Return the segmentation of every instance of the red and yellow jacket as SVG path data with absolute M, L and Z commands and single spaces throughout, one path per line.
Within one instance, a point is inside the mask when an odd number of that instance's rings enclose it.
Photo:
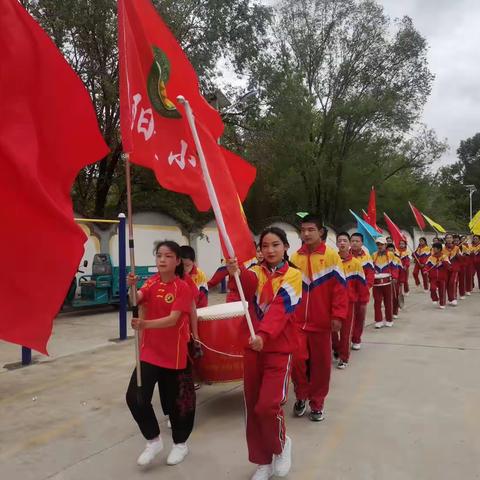
M 459 247 L 455 245 L 450 245 L 452 246 L 445 245 L 442 253 L 447 256 L 450 262 L 451 266 L 451 270 L 458 272 L 460 270 L 461 266 L 461 253 Z
M 407 248 L 406 248 L 402 250 L 398 248 L 398 254 L 400 258 L 403 267 L 406 271 L 410 266 L 411 262 L 411 258 L 412 252 Z
M 376 274 L 377 273 L 389 273 L 393 279 L 398 279 L 401 267 L 401 263 L 398 257 L 392 252 L 387 251 L 383 254 L 379 254 L 379 252 L 375 252 L 372 258 Z
M 345 274 L 347 290 L 350 303 L 367 303 L 369 299 L 369 291 L 361 261 L 359 258 L 355 258 L 350 254 L 347 258 L 342 259 L 342 263 L 344 274 Z
M 331 331 L 333 318 L 345 321 L 348 313 L 348 296 L 346 288 L 346 283 L 341 260 L 337 252 L 322 242 L 315 251 L 310 252 L 305 245 L 292 255 L 291 260 L 300 270 L 302 274 L 302 302 L 296 312 L 295 318 L 298 327 L 303 330 L 312 332 Z
M 294 312 L 300 303 L 302 294 L 302 279 L 301 272 L 284 262 L 272 272 L 264 262 L 260 263 L 249 268 L 241 267 L 241 280 L 249 306 L 249 310 L 256 334 L 262 337 L 264 343 L 263 352 L 291 353 L 298 347 L 297 336 L 297 330 L 294 324 Z M 244 334 L 249 335 L 246 329 Z
M 370 255 L 362 249 L 359 252 L 351 250 L 352 256 L 360 260 L 362 265 L 367 284 L 367 285 L 370 290 L 373 286 L 374 282 L 375 271 L 374 268 L 373 261 Z M 368 303 L 368 298 L 367 301 Z
M 451 263 L 447 255 L 442 252 L 441 254 L 437 255 L 431 255 L 428 260 L 426 264 L 426 273 L 428 273 L 430 280 L 442 281 L 446 281 L 448 277 L 448 272 L 451 268 Z
M 480 244 L 475 245 L 471 244 L 470 249 L 471 254 L 473 257 L 473 262 L 475 265 L 479 265 L 480 263 Z
M 425 265 L 429 258 L 431 254 L 431 250 L 429 246 L 427 245 L 423 247 L 418 246 L 413 255 L 413 257 L 417 264 L 421 267 Z
M 206 274 L 194 264 L 190 274 L 189 274 L 199 291 L 199 295 L 198 300 L 196 303 L 197 308 L 200 308 L 208 306 L 208 287 Z

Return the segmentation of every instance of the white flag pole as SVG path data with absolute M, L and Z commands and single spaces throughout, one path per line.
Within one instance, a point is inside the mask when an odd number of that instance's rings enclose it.
M 193 138 L 198 154 L 205 184 L 208 194 L 220 232 L 222 236 L 228 253 L 231 258 L 235 257 L 234 249 L 226 229 L 223 217 L 215 190 L 210 175 L 202 147 L 196 127 L 193 112 L 188 101 L 182 96 L 177 96 L 177 100 L 184 105 L 188 121 L 192 134 Z M 238 271 L 234 275 L 237 288 L 240 296 L 251 337 L 255 339 L 255 334 L 244 293 L 241 283 Z

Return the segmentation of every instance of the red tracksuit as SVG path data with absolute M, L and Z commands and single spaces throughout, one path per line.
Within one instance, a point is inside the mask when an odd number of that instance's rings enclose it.
M 373 286 L 375 273 L 373 263 L 371 256 L 362 249 L 358 251 L 351 250 L 351 254 L 356 258 L 357 258 L 361 261 L 369 292 L 368 297 L 364 303 L 358 302 L 355 303 L 353 317 L 352 343 L 360 344 L 365 322 L 367 307 L 370 296 L 370 291 Z
M 361 262 L 358 258 L 354 258 L 350 253 L 347 257 L 342 259 L 343 267 L 346 280 L 349 302 L 348 312 L 346 320 L 342 324 L 341 332 L 332 332 L 332 342 L 333 350 L 338 353 L 340 359 L 347 364 L 349 360 L 352 334 L 353 318 L 355 307 L 357 303 L 365 304 L 368 300 L 369 296 L 369 291 Z
M 391 275 L 392 280 L 389 284 L 376 286 L 373 287 L 374 305 L 374 313 L 375 323 L 383 323 L 382 302 L 385 310 L 385 321 L 389 322 L 393 322 L 393 280 L 398 278 L 399 274 L 399 270 L 394 253 L 386 251 L 382 255 L 377 252 L 373 255 L 373 261 L 376 274 L 377 273 L 387 273 Z
M 413 276 L 415 280 L 416 285 L 419 286 L 420 284 L 419 273 L 421 273 L 422 278 L 423 282 L 423 286 L 424 290 L 428 290 L 428 275 L 425 271 L 425 265 L 429 258 L 431 253 L 431 249 L 427 245 L 423 247 L 418 246 L 413 255 L 413 258 L 415 262 L 415 268 L 414 266 Z
M 299 330 L 300 347 L 294 356 L 292 375 L 297 400 L 309 400 L 311 410 L 316 411 L 323 410 L 324 402 L 329 390 L 332 358 L 332 319 L 338 319 L 345 322 L 348 311 L 348 297 L 341 259 L 336 251 L 322 243 L 311 253 L 305 245 L 292 255 L 292 262 L 302 271 L 303 283 L 302 301 L 294 316 Z M 307 376 L 307 359 L 309 363 L 309 376 Z
M 465 244 L 463 248 L 465 257 L 465 289 L 467 294 L 470 294 L 473 290 L 473 279 L 475 271 L 474 260 L 474 247 L 467 244 Z
M 272 272 L 263 263 L 241 271 L 241 280 L 249 306 L 250 313 L 256 334 L 262 338 L 264 343 L 262 351 L 257 352 L 247 347 L 244 354 L 244 391 L 247 421 L 246 434 L 250 461 L 255 464 L 266 465 L 272 463 L 273 455 L 282 453 L 285 440 L 285 424 L 282 405 L 286 402 L 292 358 L 292 354 L 297 347 L 297 329 L 294 323 L 293 313 L 301 299 L 301 272 L 285 263 Z M 245 335 L 248 336 L 248 331 L 245 326 Z
M 446 302 L 446 287 L 449 276 L 449 273 L 451 266 L 448 256 L 441 253 L 437 255 L 431 255 L 426 264 L 426 270 L 429 276 L 431 297 L 432 301 L 439 302 L 440 306 L 445 306 Z
M 464 244 L 459 246 L 460 254 L 460 266 L 458 283 L 459 293 L 460 297 L 465 297 L 466 293 L 471 291 L 471 281 L 467 277 L 469 276 L 470 264 L 470 250 L 468 245 Z
M 451 268 L 448 270 L 447 287 L 447 294 L 449 302 L 457 300 L 458 280 L 459 272 L 461 268 L 461 262 L 460 258 L 461 254 L 459 248 L 453 244 L 451 245 L 445 245 L 443 250 L 443 254 L 447 256 L 451 264 Z
M 403 292 L 408 293 L 409 291 L 409 275 L 411 260 L 410 261 L 411 251 L 406 248 L 402 250 L 399 248 L 398 253 L 403 267 L 399 274 L 399 287 L 403 286 Z
M 473 256 L 473 267 L 474 271 L 473 276 L 474 278 L 476 272 L 477 276 L 477 285 L 480 290 L 480 244 L 474 245 L 472 243 L 471 248 L 471 252 Z M 474 279 L 473 277 L 472 279 L 472 287 L 474 287 Z

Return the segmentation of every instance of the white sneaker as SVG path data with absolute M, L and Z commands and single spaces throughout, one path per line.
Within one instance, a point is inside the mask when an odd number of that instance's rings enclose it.
M 437 306 L 439 302 L 437 301 L 432 301 L 432 304 L 436 306 L 436 304 Z
M 168 417 L 167 422 L 167 426 L 170 430 L 172 427 L 171 422 L 169 417 Z
M 287 476 L 291 468 L 291 458 L 292 442 L 290 437 L 286 436 L 283 450 L 280 455 L 274 455 L 273 467 L 273 471 L 274 475 L 281 477 Z
M 148 441 L 146 446 L 144 450 L 138 458 L 136 463 L 140 466 L 145 466 L 151 463 L 157 454 L 158 455 L 163 449 L 163 442 L 160 436 L 155 439 L 151 441 Z
M 442 305 L 440 305 L 439 308 L 441 309 L 445 309 L 446 307 Z
M 186 443 L 180 443 L 178 444 L 173 444 L 172 448 L 167 458 L 167 465 L 176 465 L 182 462 L 188 453 L 188 447 Z
M 267 480 L 273 476 L 273 468 L 272 464 L 268 464 L 270 465 L 258 465 L 256 470 L 251 478 L 251 480 Z
M 398 319 L 398 315 L 393 315 L 393 319 Z M 386 323 L 388 323 L 387 321 Z
M 454 300 L 448 303 L 452 306 L 457 306 L 458 304 L 457 300 Z
M 378 329 L 379 329 L 383 327 L 384 326 L 384 322 L 383 321 L 381 322 L 377 322 L 375 323 L 375 327 L 373 328 Z
M 353 350 L 357 351 L 361 349 L 361 343 L 352 343 L 352 348 L 351 346 L 352 350 Z
M 404 296 L 408 297 L 410 294 L 410 292 L 406 292 L 405 291 Z
M 424 289 L 424 292 L 428 294 L 430 291 L 429 289 Z
M 385 322 L 385 326 L 388 327 L 393 327 L 393 322 L 387 322 L 389 321 Z M 394 318 L 399 318 L 395 316 L 394 316 Z
M 466 292 L 466 295 L 469 296 L 471 295 L 471 292 Z
M 465 296 L 461 296 L 460 299 L 463 300 L 466 298 Z

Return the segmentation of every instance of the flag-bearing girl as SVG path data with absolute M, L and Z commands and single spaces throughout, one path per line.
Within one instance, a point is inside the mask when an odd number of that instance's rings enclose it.
M 164 448 L 157 419 L 151 403 L 154 387 L 158 384 L 162 404 L 169 415 L 172 429 L 173 447 L 167 459 L 169 466 L 182 462 L 188 452 L 187 441 L 193 428 L 196 402 L 194 385 L 189 362 L 187 356 L 187 346 L 190 335 L 190 315 L 195 306 L 194 285 L 183 280 L 183 268 L 179 245 L 172 241 L 162 241 L 155 247 L 156 265 L 159 272 L 148 279 L 137 293 L 137 303 L 143 306 L 144 318 L 132 318 L 132 327 L 141 332 L 140 353 L 142 387 L 137 387 L 136 369 L 132 374 L 126 397 L 127 404 L 144 437 L 148 443 L 136 462 L 143 467 L 150 463 Z M 131 287 L 138 279 L 131 274 L 128 277 L 128 283 Z
M 269 227 L 262 232 L 259 243 L 264 258 L 262 262 L 249 268 L 240 267 L 240 276 L 255 331 L 255 337 L 250 339 L 246 345 L 244 356 L 244 389 L 247 421 L 246 430 L 249 460 L 258 466 L 251 480 L 266 480 L 273 475 L 284 476 L 288 474 L 291 464 L 291 440 L 286 434 L 284 416 L 282 406 L 286 401 L 293 353 L 297 346 L 296 328 L 293 319 L 293 314 L 301 299 L 302 287 L 302 279 L 301 272 L 290 265 L 287 257 L 288 241 L 284 231 L 275 227 Z M 239 268 L 236 259 L 228 259 L 227 264 L 229 275 L 233 276 Z
M 415 264 L 413 272 L 413 276 L 417 287 L 421 285 L 420 279 L 420 275 L 421 275 L 424 291 L 427 292 L 429 288 L 428 283 L 428 275 L 425 271 L 425 265 L 431 253 L 431 249 L 428 245 L 426 237 L 420 237 L 418 246 L 412 256 L 414 260 Z

